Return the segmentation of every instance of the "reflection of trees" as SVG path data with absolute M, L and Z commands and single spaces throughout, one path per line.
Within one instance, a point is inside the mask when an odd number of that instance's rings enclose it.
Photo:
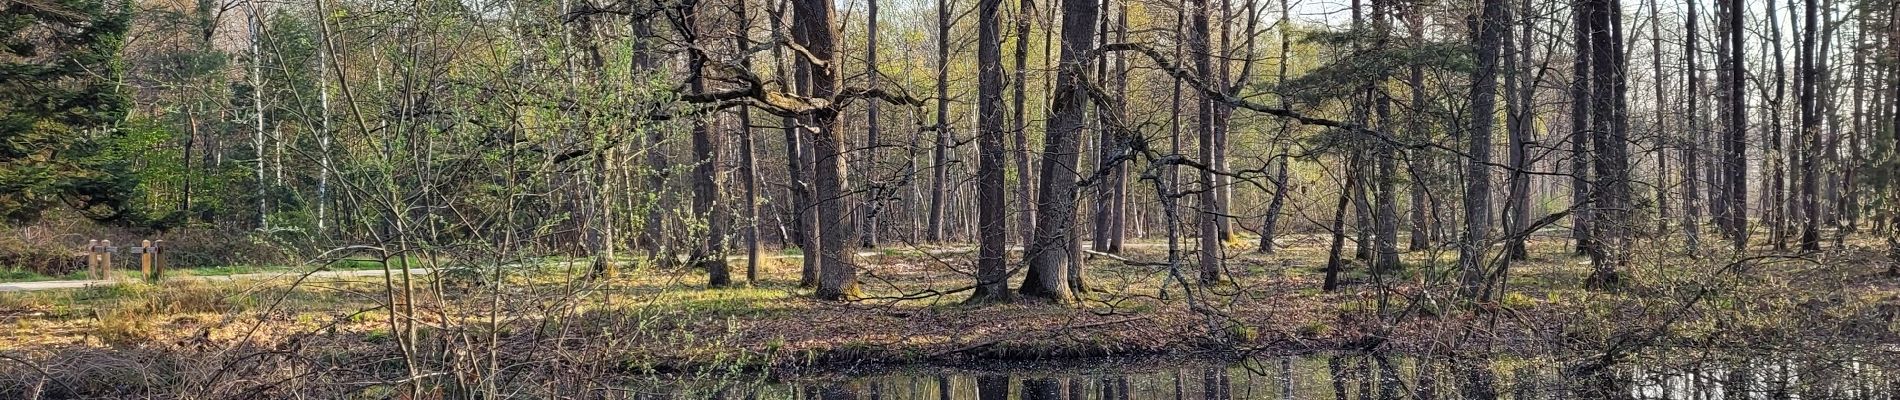
M 1047 378 L 1023 379 L 1021 398 L 1024 400 L 1064 400 L 1062 384 L 1059 380 Z

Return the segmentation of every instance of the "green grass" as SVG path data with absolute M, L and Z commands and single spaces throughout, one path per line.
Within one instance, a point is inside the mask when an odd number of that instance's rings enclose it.
M 16 268 L 0 269 L 0 282 L 29 282 L 63 280 L 78 280 L 87 279 L 86 272 L 82 270 L 68 273 L 64 275 L 56 276 L 51 276 Z

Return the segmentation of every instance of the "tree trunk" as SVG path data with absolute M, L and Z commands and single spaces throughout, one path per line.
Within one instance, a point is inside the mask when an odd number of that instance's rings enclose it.
M 1570 143 L 1572 175 L 1571 186 L 1571 199 L 1574 207 L 1581 211 L 1582 204 L 1590 197 L 1591 133 L 1592 109 L 1589 101 L 1592 84 L 1590 77 L 1591 55 L 1589 29 L 1585 7 L 1580 1 L 1573 3 L 1574 42 L 1575 46 L 1570 98 L 1571 113 L 1570 117 L 1571 131 Z M 1589 212 L 1572 212 L 1572 235 L 1575 242 L 1574 251 L 1578 254 L 1587 254 L 1592 251 Z
M 1067 275 L 1072 254 L 1068 247 L 1074 242 L 1075 205 L 1080 138 L 1087 105 L 1084 83 L 1085 53 L 1094 46 L 1094 22 L 1098 15 L 1098 3 L 1093 0 L 1062 0 L 1061 53 L 1045 141 L 1038 206 L 1035 245 L 1025 250 L 1029 265 L 1027 274 L 1020 290 L 1023 295 L 1063 303 L 1073 301 Z
M 865 248 L 878 248 L 878 217 L 884 196 L 883 186 L 871 180 L 871 173 L 875 170 L 880 143 L 879 126 L 879 101 L 870 101 L 865 103 L 867 108 L 866 121 L 867 128 L 862 171 L 865 175 L 866 189 L 863 208 L 864 225 L 859 229 L 861 246 Z M 873 88 L 879 87 L 880 76 L 877 57 L 879 32 L 878 23 L 879 15 L 878 0 L 868 0 L 865 60 L 865 65 L 868 87 Z
M 758 237 L 762 220 L 759 216 L 758 171 L 756 161 L 755 141 L 751 131 L 751 121 L 749 108 L 742 107 L 737 110 L 738 122 L 736 133 L 740 141 L 740 151 L 745 207 L 744 217 L 748 223 L 745 229 L 745 241 L 747 257 L 746 270 L 746 283 L 751 286 L 758 282 L 758 271 L 761 249 Z M 733 7 L 738 25 L 738 34 L 733 37 L 734 48 L 744 48 L 749 44 L 750 20 L 747 15 L 746 7 Z M 748 55 L 740 60 L 741 67 L 750 70 L 752 63 Z
M 1502 48 L 1500 65 L 1502 69 L 1506 118 L 1507 146 L 1507 160 L 1511 169 L 1508 174 L 1505 210 L 1505 256 L 1512 260 L 1527 260 L 1528 256 L 1524 236 L 1520 234 L 1528 225 L 1529 211 L 1528 175 L 1524 172 L 1528 165 L 1528 148 L 1530 140 L 1530 116 L 1526 111 L 1530 99 L 1519 88 L 1520 79 L 1528 81 L 1521 76 L 1527 72 L 1520 63 L 1528 63 L 1528 54 L 1523 51 L 1529 49 L 1528 37 L 1523 39 L 1527 42 L 1520 49 L 1515 33 L 1507 31 L 1501 34 Z M 1508 24 L 1517 23 L 1515 14 L 1507 4 L 1504 13 Z
M 1480 292 L 1485 273 L 1485 251 L 1488 246 L 1491 226 L 1490 179 L 1488 165 L 1491 161 L 1491 141 L 1496 103 L 1500 42 L 1507 29 L 1504 19 L 1505 0 L 1483 0 L 1474 52 L 1477 67 L 1472 76 L 1471 106 L 1472 110 L 1467 151 L 1471 160 L 1466 161 L 1464 204 L 1466 219 L 1464 237 L 1460 255 L 1462 295 L 1475 300 Z
M 1199 236 L 1199 256 L 1198 260 L 1199 282 L 1204 285 L 1210 285 L 1221 281 L 1221 259 L 1222 242 L 1219 230 L 1220 213 L 1218 199 L 1218 182 L 1215 178 L 1215 126 L 1218 122 L 1213 100 L 1197 93 L 1196 98 L 1196 130 L 1198 150 L 1197 159 L 1205 166 L 1199 170 L 1200 187 L 1197 196 Z M 1209 0 L 1192 0 L 1188 9 L 1190 22 L 1186 42 L 1197 75 L 1204 78 L 1213 76 L 1209 18 L 1210 7 Z
M 1783 124 L 1782 115 L 1786 77 L 1782 47 L 1782 36 L 1776 9 L 1772 3 L 1766 9 L 1768 21 L 1775 21 L 1768 25 L 1768 41 L 1763 47 L 1771 49 L 1774 60 L 1774 96 L 1768 100 L 1767 112 L 1770 126 L 1764 136 L 1768 146 L 1764 162 L 1768 163 L 1764 173 L 1770 176 L 1763 206 L 1764 219 L 1769 228 L 1771 246 L 1776 250 L 1785 250 L 1787 233 L 1788 203 L 1783 201 L 1786 186 L 1786 169 L 1793 162 L 1785 162 L 1799 159 L 1796 154 L 1785 152 L 1782 145 Z M 1797 91 L 1802 83 L 1797 79 Z
M 1281 154 L 1277 157 L 1273 182 L 1273 191 L 1262 225 L 1258 252 L 1268 254 L 1274 253 L 1279 221 L 1289 187 L 1287 165 L 1290 161 L 1288 152 L 1283 145 Z M 1278 23 L 1279 49 L 1279 60 L 1288 60 L 1291 53 L 1289 1 L 1282 1 L 1280 12 L 1281 18 Z M 1277 62 L 1275 84 L 1284 84 L 1287 79 L 1287 62 Z M 1281 119 L 1278 128 L 1279 135 L 1286 136 L 1290 130 L 1292 124 Z M 1287 96 L 1279 96 L 1281 108 L 1292 109 Z M 1178 98 L 1179 89 L 1177 80 L 1176 93 Z
M 980 238 L 977 262 L 977 283 L 973 294 L 967 301 L 971 303 L 981 303 L 1005 301 L 1009 300 L 1007 257 L 1008 238 L 1007 221 L 1008 208 L 1004 196 L 1004 172 L 1007 155 L 1004 144 L 1003 70 L 1001 60 L 1001 37 L 998 16 L 1001 0 L 978 0 L 978 47 L 977 51 L 978 85 L 978 136 L 977 209 Z
M 1727 60 L 1729 69 L 1726 82 L 1728 115 L 1725 143 L 1725 187 L 1728 192 L 1723 198 L 1730 204 L 1724 207 L 1734 250 L 1740 251 L 1746 247 L 1749 234 L 1746 216 L 1746 165 L 1744 160 L 1746 149 L 1746 119 L 1744 91 L 1746 72 L 1744 60 L 1743 23 L 1743 3 L 1738 0 L 1727 1 L 1726 12 L 1729 56 Z
M 1819 225 L 1821 218 L 1819 207 L 1816 159 L 1821 157 L 1819 101 L 1817 95 L 1819 88 L 1816 54 L 1818 27 L 1817 0 L 1804 0 L 1804 22 L 1802 26 L 1802 44 L 1799 57 L 1799 73 L 1803 83 L 1799 89 L 1801 117 L 1798 138 L 1802 146 L 1801 179 L 1799 198 L 1803 215 L 1799 248 L 1804 251 L 1819 251 Z
M 262 101 L 264 86 L 262 67 L 262 41 L 263 17 L 254 3 L 248 14 L 250 59 L 251 109 L 253 139 L 255 183 L 256 227 L 259 231 L 267 231 L 269 227 L 268 218 L 270 213 L 267 201 L 268 197 L 267 190 L 265 152 L 266 141 L 264 107 Z
M 953 139 L 950 134 L 948 118 L 949 106 L 948 88 L 950 19 L 949 0 L 938 0 L 937 5 L 938 20 L 937 67 L 937 119 L 934 128 L 936 139 L 932 153 L 932 174 L 929 207 L 927 213 L 926 241 L 939 242 L 945 240 L 944 216 L 949 179 L 948 172 L 948 162 L 949 144 Z
M 708 286 L 717 288 L 729 286 L 731 282 L 729 265 L 725 261 L 725 236 L 727 232 L 726 213 L 719 199 L 724 195 L 718 177 L 718 170 L 722 161 L 721 140 L 712 131 L 706 118 L 696 118 L 692 123 L 692 145 L 694 153 L 693 186 L 693 199 L 692 203 L 694 215 L 706 218 L 707 230 L 704 239 L 693 251 L 692 259 L 696 268 L 704 269 L 708 275 Z M 689 84 L 693 93 L 706 93 L 707 89 L 704 76 L 706 65 L 709 61 L 704 52 L 693 51 L 688 56 Z M 688 0 L 683 7 L 684 34 L 688 43 L 697 44 L 701 33 L 698 0 Z
M 1699 202 L 1698 172 L 1701 142 L 1703 135 L 1702 122 L 1703 114 L 1699 106 L 1701 82 L 1701 77 L 1696 55 L 1701 52 L 1697 39 L 1698 16 L 1696 2 L 1687 2 L 1686 37 L 1684 44 L 1686 84 L 1684 90 L 1687 108 L 1686 121 L 1688 127 L 1685 136 L 1686 145 L 1682 152 L 1682 162 L 1684 187 L 1683 192 L 1683 205 L 1685 213 L 1682 223 L 1686 238 L 1687 253 L 1693 257 L 1698 253 L 1700 242 L 1701 212 Z
M 1659 10 L 1660 0 L 1649 0 L 1651 17 L 1650 26 L 1651 42 L 1653 54 L 1651 58 L 1653 74 L 1652 80 L 1655 103 L 1654 109 L 1655 119 L 1651 128 L 1654 142 L 1653 154 L 1657 163 L 1654 184 L 1656 188 L 1655 199 L 1657 207 L 1657 235 L 1665 235 L 1669 230 L 1669 223 L 1668 169 L 1668 148 L 1670 144 L 1668 139 L 1667 96 L 1665 89 L 1668 75 L 1664 73 L 1662 62 L 1664 51 L 1661 36 L 1661 14 Z
M 1400 266 L 1397 245 L 1396 177 L 1398 156 L 1394 146 L 1382 143 L 1375 145 L 1377 179 L 1374 183 L 1375 200 L 1374 205 L 1375 211 L 1374 222 L 1376 229 L 1376 257 L 1372 266 L 1375 273 L 1384 273 L 1398 270 Z M 1373 27 L 1377 30 L 1375 49 L 1383 49 L 1386 45 L 1391 27 L 1386 12 L 1391 6 L 1392 0 L 1374 0 L 1372 4 Z M 1374 110 L 1378 120 L 1377 129 L 1388 132 L 1393 125 L 1391 121 L 1390 99 L 1383 90 L 1374 90 Z M 1388 77 L 1382 71 L 1375 80 L 1376 84 L 1383 86 Z
M 1414 152 L 1425 161 L 1409 163 L 1414 178 L 1410 189 L 1411 217 L 1408 250 L 1414 251 L 1428 249 L 1431 245 L 1430 226 L 1432 222 L 1430 216 L 1430 200 L 1427 196 L 1428 188 L 1427 178 L 1433 175 L 1434 154 L 1430 152 Z M 1428 100 L 1425 91 L 1423 63 L 1409 63 L 1408 87 L 1411 94 L 1410 106 L 1411 111 L 1408 117 L 1408 135 L 1414 140 L 1431 140 L 1426 128 L 1426 123 Z M 1407 7 L 1408 33 L 1412 41 L 1422 41 L 1424 37 L 1424 12 L 1421 7 Z M 1284 75 L 1285 63 L 1281 63 L 1280 74 Z M 1284 20 L 1281 26 L 1287 26 Z M 1286 56 L 1283 50 L 1282 59 Z
M 1628 167 L 1630 158 L 1627 145 L 1628 115 L 1624 98 L 1627 91 L 1620 0 L 1591 0 L 1590 18 L 1592 47 L 1593 108 L 1598 111 L 1592 115 L 1595 128 L 1593 163 L 1597 186 L 1592 199 L 1592 238 L 1596 243 L 1591 254 L 1594 269 L 1588 285 L 1597 288 L 1615 287 L 1620 281 L 1618 270 L 1626 264 L 1629 244 L 1631 193 Z
M 786 151 L 791 216 L 793 220 L 791 232 L 792 240 L 802 251 L 799 287 L 806 288 L 816 287 L 819 279 L 820 259 L 817 251 L 816 240 L 820 228 L 817 224 L 810 184 L 805 172 L 813 163 L 806 135 L 801 131 L 799 118 L 785 117 L 781 120 Z M 802 95 L 809 94 L 809 64 L 801 58 L 793 57 L 790 69 L 780 46 L 773 46 L 772 50 L 782 91 Z M 782 8 L 774 12 L 772 17 L 768 18 L 770 29 L 775 32 L 779 31 L 782 19 L 789 13 L 790 0 L 778 3 Z M 796 29 L 791 32 L 794 42 L 806 42 L 804 30 Z M 650 213 L 649 221 L 661 213 Z
M 1327 291 L 1337 290 L 1338 284 L 1338 275 L 1343 269 L 1343 246 L 1346 234 L 1344 223 L 1346 216 L 1346 210 L 1353 196 L 1358 193 L 1359 181 L 1356 174 L 1347 172 L 1334 210 L 1334 217 L 1331 228 L 1331 239 L 1322 290 Z M 1356 170 L 1361 162 L 1361 153 L 1353 151 L 1346 165 L 1347 171 Z
M 812 125 L 818 131 L 813 136 L 813 150 L 816 160 L 814 192 L 819 230 L 816 254 L 821 257 L 819 286 L 813 296 L 827 300 L 845 300 L 859 297 L 854 254 L 846 244 L 852 230 L 850 218 L 844 209 L 845 174 L 842 119 L 838 110 L 826 108 L 812 115 Z M 829 62 L 836 59 L 837 44 L 835 18 L 832 2 L 823 0 L 792 0 L 796 22 L 791 27 L 803 32 L 805 40 L 802 44 L 816 60 L 811 69 L 810 96 L 829 99 L 836 94 L 839 86 L 838 66 Z
M 1029 146 L 1027 128 L 1028 124 L 1026 107 L 1028 43 L 1032 32 L 1030 23 L 1035 11 L 1034 0 L 1021 0 L 1016 17 L 1015 29 L 1017 36 L 1015 44 L 1014 63 L 1013 124 L 1013 137 L 1016 153 L 1014 158 L 1017 182 L 1016 198 L 1020 208 L 1017 212 L 1017 221 L 1020 236 L 1018 243 L 1025 248 L 1029 247 L 1034 237 L 1035 205 L 1033 197 L 1034 190 L 1033 175 L 1030 160 L 1032 151 Z

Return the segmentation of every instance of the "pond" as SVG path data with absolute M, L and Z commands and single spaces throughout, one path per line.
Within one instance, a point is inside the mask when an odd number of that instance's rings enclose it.
M 621 396 L 638 399 L 950 400 L 1287 399 L 1789 399 L 1900 399 L 1900 376 L 1870 362 L 1806 355 L 1791 357 L 1719 358 L 1700 355 L 1685 359 L 1652 358 L 1628 362 L 1583 377 L 1576 366 L 1588 358 L 1571 359 L 1496 357 L 1411 357 L 1383 354 L 1319 354 L 1260 357 L 1218 362 L 1158 359 L 1134 360 L 1097 360 L 1084 364 L 1005 364 L 973 369 L 925 368 L 773 378 L 650 378 L 628 388 Z

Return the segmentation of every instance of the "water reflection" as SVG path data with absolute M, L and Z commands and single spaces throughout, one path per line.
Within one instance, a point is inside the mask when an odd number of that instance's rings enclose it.
M 1230 363 L 1160 362 L 1156 361 L 1104 362 L 1091 368 L 1031 368 L 1020 366 L 985 372 L 949 371 L 909 371 L 850 377 L 790 378 L 780 381 L 711 380 L 651 380 L 635 385 L 625 398 L 650 399 L 914 400 L 1152 400 L 1313 399 L 1365 400 L 1374 399 L 1680 399 L 1685 400 L 1798 399 L 1900 400 L 1900 375 L 1864 361 L 1829 362 L 1801 361 L 1703 362 L 1591 368 L 1547 359 L 1449 357 L 1424 359 L 1373 354 L 1338 354 L 1334 355 L 1259 358 Z

